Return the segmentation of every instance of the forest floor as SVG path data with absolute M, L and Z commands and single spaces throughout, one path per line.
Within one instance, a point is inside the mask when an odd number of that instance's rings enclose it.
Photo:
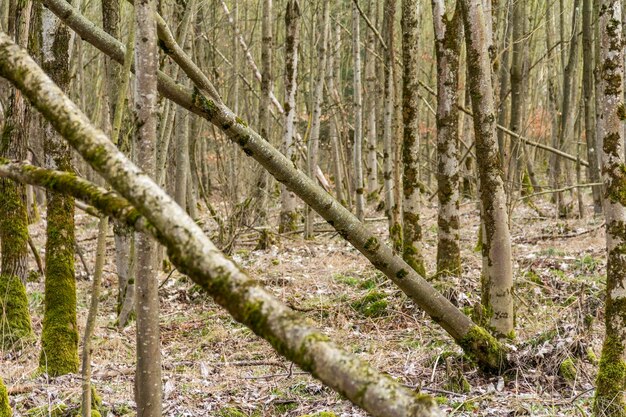
M 514 356 L 519 362 L 518 368 L 500 377 L 487 377 L 464 359 L 460 350 L 448 336 L 361 255 L 334 232 L 323 231 L 314 241 L 306 241 L 298 234 L 278 236 L 270 249 L 256 252 L 254 234 L 236 244 L 232 257 L 255 278 L 263 282 L 276 296 L 311 319 L 344 348 L 411 387 L 434 396 L 450 416 L 591 416 L 594 380 L 602 342 L 605 257 L 602 218 L 589 215 L 583 220 L 543 218 L 526 206 L 518 206 L 512 220 L 517 331 Z M 324 411 L 333 412 L 338 416 L 362 416 L 366 414 L 273 352 L 271 346 L 234 321 L 183 275 L 160 273 L 161 327 L 164 379 L 164 416 L 299 416 Z M 134 415 L 133 386 L 135 329 L 133 324 L 119 332 L 115 326 L 116 282 L 113 239 L 110 235 L 97 328 L 93 345 L 93 384 L 103 399 L 103 410 L 109 416 Z M 10 400 L 16 416 L 48 416 L 48 406 L 63 403 L 75 412 L 80 402 L 80 375 L 71 375 L 53 379 L 37 372 L 40 345 L 38 340 L 14 352 L 1 353 L 0 374 L 11 391 Z M 468 313 L 479 300 L 481 257 L 476 251 L 478 216 L 475 202 L 462 204 L 463 274 L 458 278 L 432 281 Z M 93 269 L 97 220 L 77 210 L 77 239 L 89 268 Z M 435 271 L 436 231 L 436 210 L 426 206 L 423 217 L 427 271 Z M 41 335 L 44 287 L 42 279 L 27 285 L 35 335 Z M 82 333 L 89 303 L 90 282 L 77 258 L 79 325 Z M 31 226 L 31 235 L 42 253 L 45 240 L 44 221 Z M 385 236 L 386 221 L 370 221 L 369 225 Z M 545 213 L 551 213 L 549 202 L 536 201 Z

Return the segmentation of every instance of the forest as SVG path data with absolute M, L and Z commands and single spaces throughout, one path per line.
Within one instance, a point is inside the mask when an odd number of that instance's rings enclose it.
M 295 417 L 575 416 L 626 417 L 626 92 L 624 88 L 626 1 L 609 0 L 0 0 L 0 417 L 138 416 Z

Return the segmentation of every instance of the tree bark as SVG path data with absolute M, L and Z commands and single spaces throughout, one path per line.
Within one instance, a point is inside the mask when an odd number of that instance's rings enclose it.
M 502 179 L 500 174 L 501 169 L 495 132 L 495 119 L 491 71 L 491 62 L 489 56 L 489 44 L 485 41 L 490 38 L 485 21 L 490 18 L 476 2 L 469 0 L 460 0 L 462 5 L 467 51 L 468 81 L 471 88 L 477 159 L 479 170 L 479 181 L 482 222 L 482 253 L 483 257 L 482 286 L 482 301 L 486 323 L 497 335 L 512 337 L 514 330 L 513 295 L 511 244 L 506 207 L 506 198 Z
M 594 56 L 594 49 L 592 25 L 593 13 L 592 6 L 593 0 L 583 0 L 582 22 L 583 64 L 583 100 L 585 124 L 585 135 L 587 146 L 587 156 L 589 164 L 588 171 L 589 182 L 596 183 L 600 182 L 599 154 L 595 127 L 596 122 L 595 117 L 594 80 L 593 76 Z M 594 186 L 592 188 L 594 207 L 594 214 L 602 214 L 602 186 Z
M 426 275 L 422 250 L 422 230 L 420 222 L 420 209 L 421 203 L 419 169 L 420 157 L 419 118 L 418 110 L 419 49 L 419 0 L 402 0 L 402 50 L 403 72 L 402 102 L 403 130 L 402 162 L 404 171 L 402 184 L 404 197 L 402 219 L 403 217 L 403 226 L 402 251 L 404 260 L 421 275 Z
M 25 286 L 28 270 L 28 220 L 26 202 L 26 186 L 0 178 L 0 241 L 2 242 L 0 256 L 0 294 L 6 294 L 0 298 L 0 350 L 5 350 L 20 340 L 32 336 L 32 329 Z M 28 111 L 26 102 L 21 92 L 11 88 L 0 141 L 0 157 L 24 161 L 27 157 L 28 135 Z M 27 47 L 30 28 L 32 1 L 11 3 L 8 19 L 9 34 L 21 47 Z
M 135 400 L 137 404 L 137 416 L 142 417 L 156 417 L 162 415 L 162 393 L 159 312 L 158 283 L 155 267 L 156 246 L 149 235 L 140 232 L 137 236 L 137 275 L 135 305 L 137 333 L 136 337 L 137 357 L 135 380 Z M 135 96 L 136 151 L 138 166 L 148 177 L 155 178 L 156 156 L 155 150 L 157 121 L 156 116 L 156 101 L 158 58 L 154 0 L 138 0 L 134 2 L 135 10 L 135 62 L 136 76 L 134 98 Z
M 321 27 L 321 32 L 317 50 L 317 71 L 314 86 L 312 108 L 311 126 L 308 144 L 308 161 L 307 165 L 309 177 L 315 181 L 319 157 L 319 142 L 323 94 L 323 85 L 325 76 L 327 57 L 327 47 L 329 34 L 330 18 L 330 9 L 328 0 L 322 0 Z M 306 210 L 305 229 L 304 234 L 305 238 L 309 239 L 313 237 L 314 211 L 307 207 Z
M 383 168 L 385 203 L 385 214 L 388 219 L 390 234 L 392 234 L 392 227 L 397 222 L 393 218 L 393 207 L 394 203 L 393 196 L 393 137 L 392 139 L 393 129 L 394 91 L 394 61 L 395 57 L 394 48 L 394 31 L 396 0 L 385 0 L 383 8 L 384 12 L 383 25 L 384 38 L 387 48 L 384 52 L 384 90 L 383 99 L 384 103 L 383 126 Z
M 606 331 L 598 373 L 594 409 L 596 415 L 619 416 L 626 416 L 626 259 L 624 255 L 626 248 L 626 232 L 624 228 L 626 221 L 626 168 L 624 161 L 623 120 L 626 116 L 623 98 L 624 54 L 623 56 L 621 2 L 617 0 L 601 0 L 599 10 L 599 39 L 600 43 L 599 60 L 599 89 L 602 93 L 598 132 L 603 141 L 602 156 L 602 171 L 605 188 L 604 210 L 606 223 L 607 274 L 606 291 L 605 324 Z
M 285 20 L 286 33 L 285 48 L 285 73 L 284 77 L 285 91 L 285 122 L 282 147 L 284 155 L 296 165 L 297 157 L 295 138 L 295 125 L 297 113 L 296 99 L 298 82 L 297 78 L 300 24 L 300 6 L 298 0 L 289 0 L 286 7 Z M 282 205 L 280 219 L 279 232 L 296 231 L 298 224 L 297 201 L 294 193 L 281 183 L 281 195 Z
M 437 179 L 438 189 L 437 194 L 439 201 L 438 214 L 437 275 L 460 275 L 461 269 L 459 224 L 459 190 L 458 133 L 459 129 L 458 92 L 459 59 L 462 37 L 462 23 L 459 6 L 449 19 L 444 0 L 433 0 L 432 3 L 437 65 Z
M 45 307 L 41 339 L 42 347 L 39 364 L 42 371 L 52 376 L 56 376 L 77 372 L 79 367 L 78 354 L 78 330 L 76 314 L 76 289 L 74 265 L 74 249 L 75 245 L 74 226 L 74 198 L 54 192 L 47 192 L 47 207 L 45 273 Z M 69 54 L 71 39 L 70 30 L 50 11 L 44 8 L 42 17 L 43 37 L 43 68 L 61 89 L 68 90 L 70 85 Z M 71 151 L 68 145 L 48 122 L 44 128 L 44 144 L 45 164 L 47 168 L 73 172 Z
M 356 198 L 355 202 L 356 210 L 356 215 L 360 222 L 364 220 L 365 201 L 364 194 L 363 161 L 363 104 L 362 93 L 361 70 L 361 54 L 360 15 L 356 5 L 352 4 L 352 33 L 353 43 L 352 47 L 353 61 L 353 100 L 354 122 L 354 160 L 355 182 Z

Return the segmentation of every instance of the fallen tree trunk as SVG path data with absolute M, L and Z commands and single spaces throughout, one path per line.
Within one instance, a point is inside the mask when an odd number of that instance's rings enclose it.
M 205 88 L 206 76 L 202 81 L 203 86 L 191 90 L 176 84 L 171 78 L 159 71 L 158 80 L 158 91 L 171 100 L 206 119 L 219 128 L 249 156 L 253 157 L 279 181 L 292 191 L 317 212 L 349 242 L 369 259 L 371 263 L 404 291 L 412 300 L 449 333 L 471 358 L 475 360 L 486 371 L 499 372 L 506 368 L 506 348 L 484 329 L 477 325 L 437 291 L 421 276 L 399 257 L 342 205 L 313 181 L 303 172 L 294 167 L 293 163 L 283 155 L 222 103 L 209 88 Z M 98 28 L 64 0 L 41 0 L 81 37 L 120 63 L 124 62 L 125 46 Z M 170 41 L 164 38 L 163 42 Z
M 360 359 L 338 348 L 324 335 L 314 328 L 306 318 L 290 309 L 248 276 L 220 252 L 185 211 L 111 143 L 104 133 L 94 127 L 76 105 L 50 80 L 25 51 L 16 46 L 4 33 L 0 32 L 0 76 L 6 78 L 25 94 L 33 104 L 55 128 L 127 201 L 115 194 L 68 173 L 50 171 L 20 163 L 11 163 L 5 160 L 0 161 L 0 172 L 14 179 L 31 182 L 61 192 L 70 193 L 101 210 L 104 214 L 116 217 L 141 231 L 151 233 L 165 246 L 174 265 L 204 289 L 237 320 L 268 341 L 277 351 L 374 416 L 441 416 L 442 412 L 430 396 L 417 394 L 394 380 L 376 371 Z

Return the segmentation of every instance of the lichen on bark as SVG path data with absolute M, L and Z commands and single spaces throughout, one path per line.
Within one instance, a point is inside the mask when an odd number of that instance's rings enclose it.
M 9 402 L 7 390 L 2 379 L 0 377 L 0 417 L 12 417 L 12 411 Z

